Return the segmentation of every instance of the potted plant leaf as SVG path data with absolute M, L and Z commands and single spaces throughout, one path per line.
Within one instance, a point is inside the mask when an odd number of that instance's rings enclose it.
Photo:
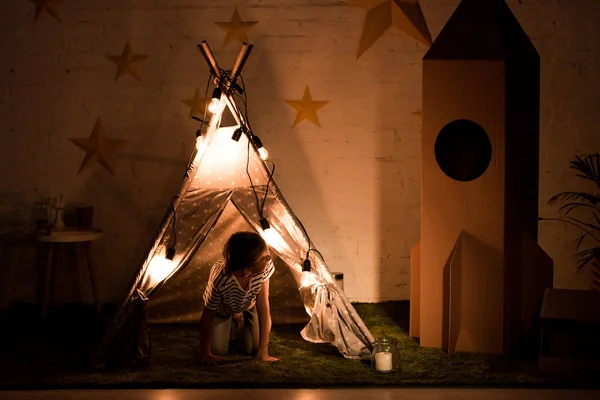
M 576 244 L 577 270 L 589 264 L 592 269 L 592 285 L 596 290 L 600 290 L 600 153 L 592 153 L 581 156 L 577 155 L 570 163 L 570 168 L 574 171 L 576 176 L 586 180 L 592 185 L 589 191 L 567 191 L 559 193 L 550 198 L 548 204 L 561 204 L 558 218 L 539 218 L 539 220 L 556 221 L 573 225 L 577 227 L 581 233 L 574 241 Z

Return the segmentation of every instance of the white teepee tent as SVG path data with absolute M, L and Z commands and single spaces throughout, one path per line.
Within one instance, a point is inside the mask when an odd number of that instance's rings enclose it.
M 264 237 L 275 259 L 276 271 L 271 284 L 271 300 L 274 323 L 308 322 L 301 334 L 307 341 L 332 344 L 347 358 L 369 358 L 374 340 L 342 290 L 336 285 L 321 254 L 313 246 L 303 226 L 293 213 L 272 178 L 272 172 L 261 158 L 259 151 L 260 144 L 247 125 L 233 98 L 235 79 L 253 46 L 244 44 L 232 71 L 221 71 L 204 41 L 201 47 L 221 94 L 205 133 L 199 135 L 181 186 L 159 228 L 129 291 L 105 334 L 95 355 L 94 365 L 98 367 L 118 362 L 146 359 L 151 355 L 147 323 L 198 322 L 202 309 L 202 295 L 210 268 L 221 256 L 223 245 L 233 231 L 254 230 Z M 230 127 L 220 127 L 222 114 L 227 106 L 238 124 Z

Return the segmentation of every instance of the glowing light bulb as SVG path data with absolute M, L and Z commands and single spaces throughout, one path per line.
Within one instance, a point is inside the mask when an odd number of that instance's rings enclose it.
M 258 149 L 259 154 L 262 160 L 266 160 L 268 157 L 268 151 L 263 147 L 262 147 Z
M 266 160 L 268 156 L 268 152 L 264 147 L 262 142 L 258 136 L 254 135 L 252 138 L 261 158 L 264 160 Z
M 198 151 L 198 153 L 202 153 L 205 151 L 206 147 L 206 145 L 205 140 L 203 136 L 198 136 L 198 137 L 196 140 L 196 148 Z
M 275 248 L 279 241 L 279 236 L 275 231 L 274 229 L 270 228 L 263 230 L 263 237 L 268 245 Z
M 304 287 L 312 285 L 316 282 L 316 280 L 314 276 L 311 272 L 311 262 L 307 257 L 303 262 L 302 267 L 302 271 L 301 286 Z
M 167 258 L 159 256 L 153 259 L 149 268 L 149 275 L 153 286 L 163 281 L 166 277 L 170 275 L 173 271 L 175 267 L 175 263 Z
M 219 104 L 219 99 L 213 98 L 212 97 L 210 104 L 209 102 L 208 110 L 212 113 L 213 113 L 217 112 Z
M 208 110 L 213 113 L 215 113 L 218 109 L 219 104 L 221 96 L 222 96 L 222 91 L 219 86 L 213 90 L 213 92 L 211 98 L 211 102 L 209 103 Z
M 279 251 L 289 248 L 285 242 L 279 233 L 275 229 L 271 228 L 263 229 L 262 236 L 266 243 L 271 247 Z
M 311 276 L 311 272 L 309 271 L 303 271 L 302 274 L 301 282 L 301 286 L 305 287 L 310 285 L 312 282 Z

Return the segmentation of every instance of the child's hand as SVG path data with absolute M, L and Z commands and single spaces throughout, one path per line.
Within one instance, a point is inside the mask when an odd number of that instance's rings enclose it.
M 259 350 L 257 353 L 256 358 L 257 360 L 267 362 L 272 362 L 279 361 L 279 359 L 268 355 L 268 351 L 263 351 Z
M 221 357 L 209 353 L 207 354 L 201 354 L 200 359 L 201 364 L 203 365 L 207 365 L 211 366 L 218 365 L 221 361 Z
M 279 359 L 275 357 L 269 356 L 267 354 L 267 356 L 260 358 L 257 355 L 257 359 L 261 361 L 268 362 L 274 362 L 279 361 Z

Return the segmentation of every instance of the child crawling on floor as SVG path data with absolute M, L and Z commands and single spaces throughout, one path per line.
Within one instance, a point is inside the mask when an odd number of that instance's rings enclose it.
M 241 342 L 241 351 L 249 355 L 254 355 L 260 361 L 277 361 L 277 358 L 269 356 L 268 349 L 271 324 L 269 297 L 269 280 L 274 272 L 274 266 L 267 245 L 259 234 L 251 232 L 236 232 L 229 238 L 223 250 L 223 257 L 212 266 L 206 288 L 203 295 L 204 307 L 200 321 L 200 358 L 202 364 L 215 365 L 221 361 L 221 357 L 229 352 L 230 345 Z

